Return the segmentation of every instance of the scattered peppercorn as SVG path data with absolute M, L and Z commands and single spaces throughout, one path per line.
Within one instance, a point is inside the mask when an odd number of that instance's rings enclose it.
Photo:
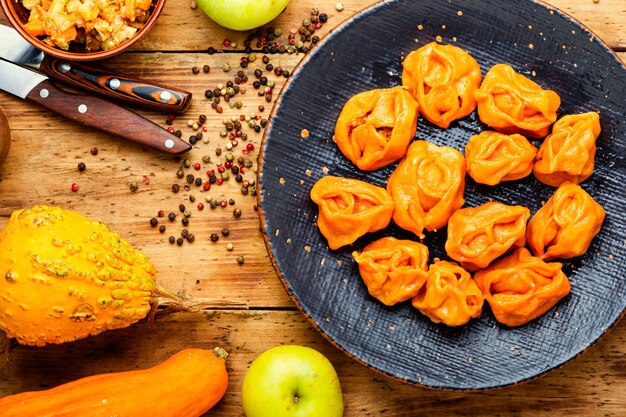
M 227 237 L 228 235 L 229 237 L 229 233 L 230 233 L 228 228 L 226 227 L 224 228 L 222 228 L 221 232 L 223 236 Z
M 200 70 L 199 69 L 197 66 L 194 66 L 192 69 L 192 73 L 194 74 L 198 74 Z
M 151 218 L 150 220 L 150 224 L 152 227 L 156 227 L 158 223 L 158 220 L 155 218 Z
M 90 152 L 92 156 L 93 154 L 94 156 L 98 154 L 98 148 L 94 147 L 93 147 Z
M 171 186 L 172 192 L 177 193 L 179 192 L 180 186 L 178 184 L 174 184 Z
M 233 216 L 236 218 L 240 218 L 242 214 L 241 210 L 239 208 L 235 208 L 233 211 Z
M 86 164 L 84 162 L 80 162 L 77 167 L 79 172 L 81 172 L 85 171 L 86 167 Z
M 176 217 L 176 214 L 171 212 L 171 213 L 168 214 L 168 218 L 171 222 L 175 221 Z
M 131 191 L 131 192 L 135 192 L 139 188 L 138 183 L 133 181 L 129 183 L 129 187 Z
M 210 236 L 210 240 L 213 242 L 217 242 L 219 239 L 219 235 L 216 233 L 212 233 Z
M 176 241 L 176 242 L 178 246 L 182 246 L 184 242 L 184 239 L 182 238 L 178 238 Z
M 170 244 L 174 244 L 176 242 L 176 238 L 173 236 L 169 236 L 168 240 Z
M 204 73 L 209 73 L 210 71 L 210 66 L 208 65 L 204 65 L 203 68 Z
M 236 259 L 238 264 L 241 265 L 243 265 L 245 261 L 244 257 L 242 256 L 238 256 Z
M 162 233 L 164 233 L 166 230 L 166 226 L 162 225 L 159 228 L 159 232 Z

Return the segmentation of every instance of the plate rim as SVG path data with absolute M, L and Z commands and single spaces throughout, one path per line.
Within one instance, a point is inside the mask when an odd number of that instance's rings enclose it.
M 499 390 L 531 382 L 560 369 L 584 354 L 602 340 L 611 331 L 615 328 L 626 315 L 626 306 L 612 323 L 594 340 L 588 343 L 586 347 L 561 363 L 530 376 L 511 382 L 477 388 L 468 388 L 430 385 L 400 377 L 368 363 L 343 347 L 320 327 L 318 323 L 304 307 L 296 297 L 291 287 L 283 275 L 273 253 L 269 235 L 267 231 L 266 213 L 263 209 L 263 201 L 262 180 L 264 169 L 264 159 L 265 151 L 273 125 L 273 121 L 281 104 L 283 95 L 297 80 L 297 76 L 315 53 L 333 37 L 347 26 L 352 20 L 369 13 L 373 13 L 375 9 L 389 3 L 398 2 L 402 0 L 380 0 L 345 18 L 321 38 L 317 45 L 298 62 L 292 71 L 289 78 L 282 87 L 268 117 L 268 124 L 261 138 L 259 154 L 257 158 L 258 171 L 256 176 L 259 190 L 257 194 L 257 210 L 264 244 L 273 268 L 289 298 L 317 332 L 332 345 L 353 360 L 370 369 L 388 378 L 412 386 L 437 391 L 460 392 L 481 392 Z M 597 42 L 604 49 L 626 70 L 626 62 L 621 59 L 613 49 L 592 30 L 566 12 L 540 0 L 525 0 L 531 3 L 544 8 L 552 14 L 557 14 L 566 20 L 589 34 L 593 42 Z

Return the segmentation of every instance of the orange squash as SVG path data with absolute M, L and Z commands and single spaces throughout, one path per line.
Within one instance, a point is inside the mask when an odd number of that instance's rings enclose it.
M 435 145 L 421 140 L 412 143 L 405 158 L 401 161 L 388 180 L 387 189 L 391 195 L 395 204 L 393 219 L 397 225 L 416 234 L 420 239 L 424 237 L 423 229 L 431 231 L 444 227 L 452 213 L 464 204 L 463 196 L 465 183 L 465 159 L 461 153 L 450 147 Z
M 496 185 L 503 181 L 510 181 L 520 179 L 527 176 L 532 172 L 534 160 L 537 150 L 526 138 L 518 134 L 507 135 L 497 132 L 485 131 L 477 135 L 472 136 L 465 148 L 465 155 L 467 166 L 467 172 L 476 182 L 489 185 Z
M 533 170 L 535 177 L 542 183 L 556 187 L 565 181 L 579 183 L 587 179 L 593 173 L 596 148 L 596 141 L 601 131 L 598 113 L 590 112 L 582 114 L 564 116 L 554 124 L 552 132 L 543 142 L 536 156 L 536 160 Z
M 545 205 L 535 213 L 529 222 L 527 228 L 527 241 L 529 246 L 534 254 L 544 260 L 556 258 L 565 259 L 582 255 L 586 252 L 594 236 L 598 233 L 605 218 L 605 211 L 589 194 L 578 185 L 570 182 L 563 182 Z
M 557 118 L 556 112 L 560 105 L 560 97 L 554 91 L 542 89 L 538 84 L 518 73 L 511 66 L 504 64 L 498 64 L 491 68 L 486 75 L 479 89 L 475 91 L 474 95 L 477 101 L 479 118 L 482 122 L 503 133 L 518 133 L 528 137 L 539 138 L 546 136 L 550 126 Z
M 420 113 L 432 123 L 442 128 L 447 128 L 451 122 L 469 115 L 476 108 L 476 101 L 474 97 L 474 91 L 479 88 L 481 80 L 481 73 L 479 65 L 474 58 L 462 49 L 451 45 L 442 45 L 432 42 L 410 53 L 403 62 L 402 84 L 408 87 L 410 91 L 418 101 Z
M 225 394 L 228 384 L 228 376 L 224 360 L 211 351 L 199 349 L 184 349 L 167 360 L 149 369 L 97 375 L 84 378 L 47 390 L 21 393 L 0 399 L 0 412 L 3 417 L 109 417 L 113 416 L 126 417 L 143 417 L 147 416 L 170 417 L 199 417 L 214 406 Z M 222 349 L 217 352 L 225 353 Z
M 361 170 L 372 171 L 387 165 L 403 157 L 410 142 L 414 137 L 417 125 L 418 115 L 418 104 L 407 90 L 401 87 L 395 87 L 388 89 L 378 89 L 360 93 L 351 98 L 343 107 L 336 124 L 334 140 L 343 154 Z
M 454 262 L 440 261 L 430 265 L 426 284 L 422 287 L 412 301 L 413 306 L 436 323 L 443 323 L 449 326 L 458 326 L 466 324 L 470 319 L 478 317 L 481 313 L 484 300 L 482 293 L 468 272 Z
M 495 202 L 489 202 L 477 207 L 457 210 L 450 218 L 448 223 L 447 238 L 445 245 L 446 253 L 454 260 L 459 261 L 464 268 L 470 271 L 475 271 L 488 266 L 491 262 L 511 249 L 525 246 L 526 223 L 531 214 L 528 208 L 521 206 L 510 206 Z
M 356 251 L 352 254 L 359 267 L 360 274 L 370 294 L 386 305 L 391 306 L 397 303 L 405 301 L 414 297 L 426 281 L 427 275 L 428 249 L 425 245 L 409 240 L 401 240 L 391 237 L 385 237 L 368 244 L 361 253 Z
M 343 246 L 351 244 L 364 234 L 385 228 L 389 224 L 393 212 L 394 204 L 390 196 L 385 189 L 359 180 L 331 176 L 327 176 L 320 179 L 312 188 L 310 194 L 312 199 L 319 207 L 319 213 L 317 223 L 320 231 L 326 238 L 331 249 L 337 249 Z
M 561 263 L 547 263 L 537 257 L 533 257 L 527 249 L 520 248 L 510 255 L 497 261 L 492 265 L 476 273 L 475 280 L 482 291 L 497 321 L 508 326 L 520 326 L 544 314 L 570 292 L 570 284 L 568 279 L 562 271 Z

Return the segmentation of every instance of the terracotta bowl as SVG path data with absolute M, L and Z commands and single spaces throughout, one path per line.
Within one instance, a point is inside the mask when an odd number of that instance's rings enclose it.
M 0 0 L 0 7 L 11 24 L 27 41 L 37 48 L 52 56 L 59 58 L 76 61 L 90 61 L 104 59 L 118 54 L 129 48 L 144 37 L 155 24 L 165 4 L 166 0 L 152 0 L 151 14 L 144 27 L 137 32 L 134 37 L 115 47 L 104 51 L 88 51 L 80 44 L 72 42 L 68 51 L 48 45 L 38 38 L 27 33 L 24 29 L 23 25 L 27 23 L 30 12 L 22 4 L 21 0 Z

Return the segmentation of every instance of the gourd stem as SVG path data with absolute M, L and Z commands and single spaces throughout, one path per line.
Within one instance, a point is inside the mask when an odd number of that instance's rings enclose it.
M 154 297 L 159 297 L 166 298 L 179 301 L 182 302 L 183 300 L 181 297 L 174 293 L 170 291 L 157 286 L 152 293 Z

